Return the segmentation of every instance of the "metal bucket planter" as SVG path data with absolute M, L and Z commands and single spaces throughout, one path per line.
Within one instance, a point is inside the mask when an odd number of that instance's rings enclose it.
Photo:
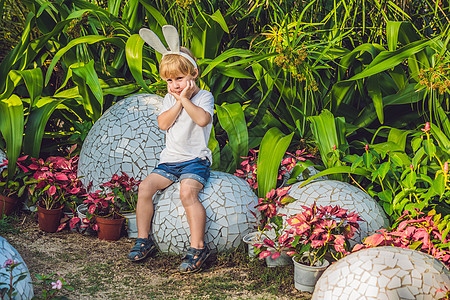
M 138 237 L 137 222 L 136 217 L 136 213 L 135 212 L 131 213 L 126 213 L 122 215 L 126 218 L 127 229 L 127 233 L 129 238 L 136 238 Z
M 301 291 L 313 292 L 316 283 L 322 274 L 325 270 L 330 264 L 327 260 L 324 260 L 322 264 L 318 266 L 312 266 L 306 265 L 296 261 L 295 257 L 291 257 L 294 264 L 294 276 L 295 288 Z
M 256 231 L 257 232 L 251 232 L 245 235 L 244 236 L 242 241 L 248 245 L 248 254 L 250 259 L 252 259 L 256 256 L 255 254 L 253 245 L 258 242 L 260 242 L 259 239 L 260 232 Z
M 275 259 L 274 259 L 270 256 L 269 256 L 265 258 L 266 264 L 269 267 L 276 267 L 292 265 L 292 258 L 288 255 L 285 253 L 281 253 L 281 255 Z

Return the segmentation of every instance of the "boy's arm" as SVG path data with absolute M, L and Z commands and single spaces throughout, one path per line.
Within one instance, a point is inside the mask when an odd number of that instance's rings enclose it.
M 210 123 L 211 119 L 211 115 L 202 108 L 192 103 L 192 101 L 187 98 L 182 97 L 180 101 L 183 107 L 188 114 L 194 122 L 198 125 L 202 127 L 204 127 Z
M 173 124 L 178 117 L 183 107 L 180 101 L 176 101 L 176 103 L 168 110 L 160 114 L 157 118 L 158 125 L 161 130 L 165 131 L 169 129 Z

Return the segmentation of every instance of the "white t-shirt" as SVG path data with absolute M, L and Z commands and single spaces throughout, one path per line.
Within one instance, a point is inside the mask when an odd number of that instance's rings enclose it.
M 211 115 L 211 122 L 203 128 L 195 123 L 183 108 L 178 117 L 170 128 L 166 131 L 166 147 L 160 154 L 160 163 L 167 163 L 182 162 L 197 158 L 207 157 L 212 164 L 212 156 L 211 151 L 208 147 L 208 143 L 212 126 L 212 119 L 214 112 L 214 99 L 212 94 L 208 91 L 201 89 L 191 100 L 193 104 L 203 109 Z M 174 96 L 168 93 L 163 100 L 163 108 L 162 113 L 170 109 L 177 101 Z

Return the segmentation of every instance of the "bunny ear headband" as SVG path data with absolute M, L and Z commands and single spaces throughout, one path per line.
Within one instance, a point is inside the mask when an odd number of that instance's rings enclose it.
M 179 38 L 178 32 L 174 26 L 170 25 L 163 25 L 162 30 L 163 34 L 168 45 L 170 50 L 171 51 L 167 50 L 157 35 L 152 31 L 146 28 L 140 29 L 139 34 L 142 39 L 150 46 L 156 51 L 163 55 L 163 56 L 171 54 L 179 55 L 187 59 L 197 69 L 197 65 L 194 59 L 189 55 L 180 51 Z

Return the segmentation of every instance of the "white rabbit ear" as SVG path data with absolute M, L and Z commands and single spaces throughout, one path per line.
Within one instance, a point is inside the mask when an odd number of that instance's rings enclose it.
M 162 31 L 169 48 L 172 52 L 180 52 L 180 47 L 179 36 L 177 30 L 174 26 L 170 25 L 165 25 L 162 27 Z
M 146 28 L 143 28 L 139 30 L 139 34 L 142 39 L 150 46 L 155 50 L 163 55 L 168 52 L 166 48 L 161 41 L 157 35 L 152 31 Z

